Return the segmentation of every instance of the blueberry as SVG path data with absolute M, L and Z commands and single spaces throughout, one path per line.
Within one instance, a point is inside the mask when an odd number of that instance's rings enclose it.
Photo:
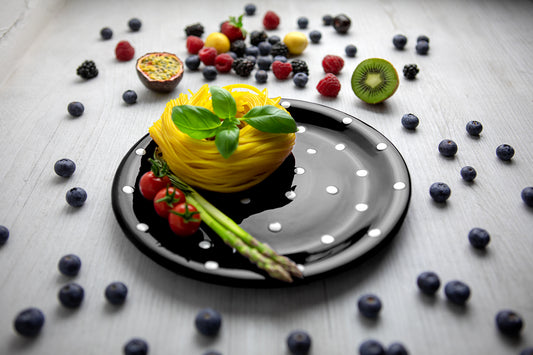
M 314 30 L 309 33 L 309 37 L 312 43 L 316 44 L 320 42 L 322 35 L 320 31 Z
M 478 136 L 482 131 L 483 127 L 481 123 L 477 121 L 473 120 L 467 123 L 466 128 L 467 133 L 472 136 Z
M 530 347 L 523 349 L 520 353 L 519 355 L 533 355 L 533 347 Z
M 257 58 L 257 65 L 259 69 L 264 70 L 269 70 L 273 61 L 271 56 L 261 56 Z
M 142 25 L 140 20 L 137 18 L 133 18 L 128 21 L 128 25 L 131 30 L 135 32 L 140 30 L 141 26 Z
M 296 73 L 293 77 L 293 81 L 296 86 L 301 88 L 305 87 L 308 81 L 308 75 L 304 73 L 300 72 L 301 73 Z
M 502 144 L 498 146 L 496 150 L 496 154 L 498 158 L 504 161 L 510 161 L 513 156 L 514 156 L 515 152 L 513 147 L 507 144 Z
M 449 186 L 445 183 L 441 182 L 434 182 L 430 187 L 429 191 L 430 195 L 435 202 L 443 203 L 444 202 L 449 198 L 451 194 L 451 190 Z
M 302 330 L 295 330 L 290 333 L 287 338 L 287 345 L 291 353 L 295 355 L 303 355 L 308 354 L 311 346 L 312 340 L 310 336 L 306 331 Z
M 259 52 L 259 55 L 264 56 L 265 56 L 269 55 L 272 47 L 272 46 L 273 45 L 266 41 L 262 41 L 264 42 L 260 42 L 257 47 Z
M 123 100 L 128 104 L 132 104 L 136 103 L 137 99 L 137 95 L 135 91 L 131 90 L 128 90 L 124 92 L 122 96 Z
M 452 157 L 457 153 L 458 147 L 456 143 L 452 140 L 448 139 L 444 139 L 439 143 L 438 148 L 439 152 L 444 156 L 447 157 Z
M 429 49 L 429 43 L 426 41 L 418 41 L 415 47 L 417 53 L 421 55 L 424 55 L 428 53 Z
M 440 279 L 436 273 L 431 271 L 427 271 L 421 273 L 417 278 L 417 284 L 421 292 L 428 295 L 434 295 L 440 287 L 441 283 Z
M 2 245 L 6 243 L 9 237 L 9 229 L 6 227 L 2 225 L 0 225 L 0 245 Z
M 55 162 L 54 166 L 54 170 L 56 174 L 62 177 L 68 177 L 72 176 L 75 171 L 76 167 L 76 164 L 70 159 L 64 158 Z
M 254 45 L 246 47 L 245 52 L 245 53 L 247 56 L 251 56 L 255 57 L 259 56 L 259 48 L 256 46 L 252 46 Z
M 43 326 L 45 321 L 45 317 L 42 311 L 39 309 L 31 307 L 24 310 L 19 313 L 16 317 L 14 321 L 14 328 L 20 335 L 28 337 L 33 337 L 39 334 Z
M 251 55 L 245 55 L 244 58 L 248 60 L 254 64 L 254 66 L 257 62 L 257 56 Z
M 460 305 L 464 305 L 469 298 L 471 293 L 471 291 L 468 285 L 461 281 L 453 280 L 446 284 L 444 289 L 445 295 L 449 301 L 455 304 Z
M 378 315 L 382 307 L 382 303 L 379 297 L 373 294 L 367 294 L 360 297 L 357 304 L 358 308 L 362 315 L 368 318 L 376 318 Z
M 238 58 L 237 54 L 236 53 L 232 51 L 230 51 L 226 52 L 226 53 L 231 56 L 234 60 Z
M 495 319 L 497 327 L 503 334 L 511 336 L 518 336 L 520 333 L 524 323 L 522 317 L 515 312 L 511 310 L 503 310 L 498 312 Z
M 365 341 L 360 345 L 359 350 L 359 354 L 362 355 L 385 355 L 386 353 L 384 348 L 382 344 L 376 340 L 370 339 Z
M 424 41 L 428 43 L 430 42 L 429 37 L 428 37 L 425 35 L 421 35 L 417 37 L 417 42 Z
M 84 290 L 79 284 L 75 283 L 69 283 L 61 288 L 58 294 L 58 298 L 62 305 L 68 308 L 76 308 L 80 306 L 83 300 L 84 296 Z
M 279 55 L 276 55 L 273 59 L 273 61 L 279 61 L 284 63 L 287 62 L 287 57 Z
M 480 228 L 474 228 L 469 231 L 468 238 L 470 243 L 474 248 L 479 249 L 483 249 L 489 244 L 490 240 L 490 236 L 488 232 L 484 229 Z
M 477 174 L 476 170 L 473 167 L 469 166 L 464 166 L 460 171 L 461 177 L 466 181 L 470 182 L 472 181 L 476 178 Z
M 210 350 L 202 354 L 205 355 L 221 355 L 223 354 L 219 352 L 214 350 Z
M 386 351 L 386 355 L 408 355 L 408 352 L 404 345 L 400 343 L 396 342 L 389 345 Z
M 525 187 L 521 192 L 521 197 L 525 204 L 530 207 L 533 207 L 533 187 Z
M 105 27 L 101 29 L 100 33 L 101 37 L 105 40 L 111 39 L 113 34 L 112 30 L 108 27 Z
M 419 124 L 419 118 L 415 115 L 411 113 L 409 113 L 403 115 L 401 121 L 402 125 L 407 129 L 414 130 Z
M 205 308 L 198 312 L 195 318 L 195 325 L 197 330 L 202 334 L 208 336 L 215 336 L 219 332 L 222 322 L 222 318 L 220 313 L 210 308 Z
M 345 47 L 345 52 L 348 57 L 355 57 L 355 56 L 357 52 L 357 47 L 355 45 L 351 44 L 350 44 Z
M 202 71 L 202 73 L 205 79 L 208 80 L 212 80 L 216 79 L 218 73 L 217 72 L 216 67 L 208 65 L 210 66 L 205 66 Z
M 297 20 L 298 27 L 301 29 L 306 29 L 308 26 L 309 22 L 308 18 L 304 17 L 299 17 Z
M 272 35 L 267 38 L 267 41 L 272 45 L 273 45 L 281 41 L 281 38 L 280 37 L 276 35 Z
M 187 68 L 194 71 L 198 69 L 201 63 L 200 59 L 198 55 L 190 55 L 192 56 L 188 56 L 185 61 L 185 66 L 186 64 Z
M 392 41 L 394 46 L 398 49 L 400 50 L 404 49 L 405 46 L 407 42 L 407 38 L 406 36 L 401 34 L 398 34 L 394 36 Z
M 250 16 L 254 15 L 256 11 L 256 5 L 252 4 L 246 4 L 244 10 L 245 8 L 245 13 Z
M 69 103 L 67 109 L 70 115 L 75 116 L 73 117 L 78 117 L 82 115 L 84 111 L 84 105 L 80 102 L 75 101 Z
M 118 282 L 113 282 L 109 284 L 106 288 L 104 293 L 105 297 L 111 304 L 115 305 L 119 305 L 123 304 L 126 300 L 128 292 L 127 286 L 124 283 L 116 281 Z
M 266 71 L 261 69 L 255 73 L 255 78 L 258 83 L 266 83 L 268 78 L 268 75 Z
M 74 207 L 81 207 L 85 202 L 87 198 L 87 194 L 85 190 L 83 188 L 79 187 L 74 187 L 67 191 L 66 196 L 66 200 L 68 204 Z
M 322 17 L 322 19 L 324 26 L 329 26 L 333 24 L 333 16 L 327 14 Z
M 63 275 L 72 277 L 77 275 L 79 273 L 81 266 L 81 259 L 76 255 L 72 254 L 68 254 L 61 257 L 58 263 L 58 269 Z
M 149 350 L 148 344 L 145 340 L 138 338 L 134 338 L 130 340 L 124 345 L 124 355 L 144 355 L 148 354 L 148 348 Z

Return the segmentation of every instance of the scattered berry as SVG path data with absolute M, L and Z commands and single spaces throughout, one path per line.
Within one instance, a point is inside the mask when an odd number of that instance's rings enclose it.
M 67 191 L 66 196 L 66 200 L 68 204 L 74 207 L 81 207 L 85 202 L 87 198 L 87 194 L 85 190 L 83 188 L 79 187 L 75 187 Z
M 476 170 L 473 167 L 469 166 L 464 166 L 460 171 L 461 176 L 465 181 L 470 182 L 472 181 L 476 178 L 477 174 Z
M 443 156 L 448 157 L 452 157 L 457 153 L 458 147 L 456 143 L 452 140 L 449 139 L 445 139 L 440 142 L 438 146 L 438 150 Z
M 67 111 L 68 109 L 69 114 L 75 117 L 78 117 L 82 115 L 84 111 L 84 105 L 80 102 L 75 101 L 68 104 Z
M 302 72 L 298 73 L 296 73 L 293 77 L 293 81 L 296 86 L 301 88 L 305 87 L 308 81 L 308 75 Z
M 409 113 L 403 115 L 401 121 L 402 125 L 407 129 L 414 130 L 419 124 L 419 118 L 415 115 L 411 113 Z
M 336 31 L 341 34 L 346 34 L 348 31 L 351 25 L 351 19 L 347 16 L 345 14 L 342 14 L 335 16 L 333 20 L 333 26 Z
M 274 30 L 278 27 L 280 23 L 280 19 L 278 15 L 275 12 L 271 11 L 267 11 L 263 19 L 263 26 L 268 30 Z
M 511 146 L 507 144 L 503 144 L 498 146 L 496 150 L 496 154 L 498 158 L 504 161 L 510 161 L 514 155 L 515 153 L 514 148 Z
M 90 79 L 95 77 L 98 75 L 98 71 L 94 62 L 95 61 L 89 60 L 85 60 L 77 69 L 77 75 L 85 79 Z
M 269 55 L 271 51 L 272 47 L 272 44 L 267 41 L 262 41 L 264 42 L 260 42 L 257 47 L 259 52 L 259 55 L 264 56 Z
M 241 57 L 244 56 L 246 49 L 246 45 L 244 41 L 242 40 L 237 40 L 233 42 L 232 42 L 230 46 L 230 51 L 235 53 L 237 57 Z
M 483 249 L 489 244 L 490 240 L 490 236 L 488 232 L 484 229 L 480 228 L 474 228 L 469 231 L 468 238 L 470 243 L 474 248 L 479 249 Z
M 205 355 L 221 355 L 223 354 L 219 352 L 214 350 L 210 350 L 202 354 Z
M 14 327 L 18 334 L 28 337 L 33 337 L 39 334 L 45 322 L 45 317 L 43 313 L 40 309 L 35 308 L 31 307 L 33 308 L 28 308 L 18 313 L 14 321 Z
M 278 55 L 273 58 L 273 61 L 279 61 L 284 63 L 288 61 L 287 57 L 280 55 Z
M 101 29 L 100 34 L 102 38 L 102 39 L 106 40 L 111 39 L 113 34 L 112 30 L 108 27 L 105 27 Z
M 429 43 L 426 41 L 421 40 L 423 41 L 418 41 L 415 47 L 417 53 L 421 55 L 424 55 L 428 53 L 429 49 Z
M 275 77 L 280 80 L 284 80 L 288 78 L 292 71 L 292 67 L 291 63 L 278 61 L 277 60 L 272 63 L 272 71 Z
M 360 345 L 359 350 L 359 354 L 362 355 L 385 355 L 386 353 L 384 348 L 382 344 L 376 340 L 370 339 L 365 341 Z
M 449 198 L 451 194 L 451 190 L 449 186 L 445 183 L 441 182 L 434 182 L 430 187 L 429 191 L 430 195 L 435 202 L 443 203 L 444 202 Z
M 120 282 L 111 282 L 106 288 L 104 293 L 105 297 L 111 304 L 116 305 L 120 305 L 124 303 L 126 299 L 128 292 L 128 288 L 124 283 Z
M 131 30 L 135 32 L 140 30 L 142 24 L 140 20 L 137 18 L 133 18 L 128 21 L 128 25 Z
M 511 310 L 502 310 L 497 313 L 495 320 L 496 320 L 496 324 L 499 330 L 504 334 L 511 336 L 518 336 L 520 333 L 524 323 L 522 317 L 515 312 Z
M 523 349 L 520 353 L 519 355 L 533 355 L 533 347 L 530 347 Z
M 200 37 L 203 35 L 204 31 L 204 27 L 200 23 L 196 23 L 191 25 L 186 26 L 184 30 L 185 30 L 186 36 L 195 36 Z
M 339 74 L 342 69 L 344 65 L 344 61 L 340 56 L 332 55 L 327 55 L 323 58 L 322 62 L 322 66 L 326 74 L 327 73 L 331 73 L 335 75 Z
M 362 315 L 368 318 L 376 318 L 378 315 L 382 307 L 382 303 L 379 297 L 373 294 L 367 294 L 360 297 L 357 304 L 358 308 Z
M 242 76 L 240 77 L 245 77 L 249 76 L 254 68 L 255 64 L 254 62 L 248 59 L 244 58 L 239 58 L 233 61 L 233 69 L 237 75 Z
M 466 130 L 469 135 L 474 136 L 478 136 L 482 131 L 483 127 L 481 123 L 477 121 L 473 120 L 474 121 L 469 121 L 466 126 Z
M 298 28 L 302 29 L 306 29 L 308 27 L 309 21 L 307 17 L 299 17 L 297 21 Z
M 312 340 L 310 336 L 306 331 L 302 330 L 295 330 L 290 333 L 287 338 L 287 345 L 291 354 L 298 355 L 303 355 L 308 354 L 312 343 Z
M 117 60 L 122 61 L 128 61 L 132 59 L 134 57 L 135 51 L 134 49 L 128 41 L 120 41 L 117 45 L 115 49 L 115 53 Z
M 530 207 L 533 207 L 533 187 L 525 187 L 521 192 L 521 197 L 525 204 Z
M 413 80 L 419 72 L 419 69 L 416 64 L 406 64 L 403 69 L 403 73 L 405 78 L 409 80 Z
M 268 75 L 266 71 L 262 69 L 261 69 L 257 71 L 255 75 L 255 80 L 259 83 L 266 83 L 268 79 Z
M 0 246 L 5 244 L 9 238 L 9 229 L 6 227 L 2 225 L 0 225 Z
M 191 35 L 187 37 L 186 41 L 186 45 L 187 51 L 191 54 L 198 54 L 198 53 L 204 46 L 204 41 L 199 37 Z
M 270 56 L 261 56 L 258 58 L 256 63 L 259 69 L 264 70 L 269 70 L 273 61 L 272 57 Z
M 389 345 L 386 351 L 386 355 L 408 355 L 408 352 L 404 345 L 400 343 L 396 342 Z
M 328 14 L 327 14 L 322 17 L 323 25 L 326 26 L 331 26 L 333 23 L 333 16 Z
M 76 167 L 76 164 L 72 160 L 67 158 L 63 158 L 55 162 L 54 166 L 54 170 L 56 174 L 62 177 L 68 177 L 72 176 L 75 171 Z
M 324 96 L 329 97 L 336 97 L 341 89 L 341 84 L 337 77 L 331 73 L 327 73 L 324 78 L 319 81 L 316 88 L 319 93 Z
M 199 58 L 203 64 L 209 66 L 214 65 L 217 54 L 217 50 L 215 48 L 211 47 L 203 47 L 198 53 Z
M 76 308 L 80 306 L 83 300 L 84 296 L 84 290 L 79 284 L 75 283 L 70 283 L 60 288 L 58 295 L 59 300 L 62 305 L 68 308 Z
M 245 13 L 250 16 L 254 15 L 256 11 L 256 5 L 252 4 L 247 4 L 245 7 Z
M 197 330 L 202 334 L 208 336 L 215 336 L 219 331 L 221 327 L 222 321 L 222 317 L 220 313 L 210 308 L 205 308 L 198 312 L 195 318 L 195 325 Z
M 202 70 L 202 74 L 206 80 L 211 80 L 209 81 L 215 80 L 218 74 L 216 67 L 212 65 L 206 65 Z
M 406 36 L 401 34 L 398 34 L 394 36 L 392 41 L 394 46 L 398 49 L 401 50 L 403 50 L 407 42 L 407 38 Z
M 138 338 L 134 338 L 130 340 L 124 345 L 124 355 L 147 355 L 149 347 L 148 344 L 145 340 Z
M 192 55 L 188 57 L 187 57 L 185 61 L 185 64 L 189 69 L 194 71 L 198 69 L 201 63 L 200 59 L 198 55 Z
M 78 275 L 81 268 L 81 259 L 77 255 L 73 254 L 67 254 L 60 258 L 58 264 L 58 268 L 61 273 L 66 276 L 72 277 Z
M 238 17 L 230 16 L 228 21 L 223 22 L 220 27 L 220 32 L 227 36 L 230 42 L 237 40 L 244 40 L 246 35 L 246 31 L 243 32 L 242 25 L 243 27 L 242 20 L 243 15 Z
M 295 59 L 290 62 L 292 67 L 293 74 L 302 73 L 309 75 L 309 69 L 307 63 L 303 60 L 299 59 Z
M 459 305 L 464 305 L 469 298 L 471 293 L 469 286 L 464 283 L 460 281 L 455 280 L 448 282 L 445 286 L 444 291 L 447 298 L 450 302 Z
M 251 45 L 256 46 L 260 43 L 267 40 L 268 36 L 266 32 L 264 31 L 252 31 L 250 35 L 250 43 Z
M 245 50 L 245 56 L 251 56 L 256 57 L 260 54 L 258 46 L 252 46 L 254 45 L 247 47 Z M 267 43 L 265 42 L 260 42 L 263 43 Z
M 232 65 L 234 60 L 230 55 L 226 53 L 223 53 L 216 56 L 215 61 L 215 67 L 217 71 L 221 73 L 225 73 L 229 72 L 232 68 Z
M 420 274 L 417 278 L 417 284 L 421 292 L 428 295 L 434 295 L 439 288 L 441 284 L 440 279 L 436 273 L 431 271 L 427 271 Z
M 271 55 L 275 57 L 277 56 L 281 56 L 288 57 L 289 51 L 289 50 L 286 44 L 280 41 L 272 45 L 271 51 Z
M 278 43 L 282 40 L 281 39 L 280 37 L 276 35 L 272 35 L 267 38 L 267 41 L 272 45 L 276 44 L 274 43 Z
M 122 97 L 125 103 L 130 104 L 132 104 L 136 103 L 137 99 L 137 95 L 135 91 L 133 90 L 127 90 L 123 93 Z
M 317 31 L 318 30 L 314 30 L 309 33 L 309 37 L 312 43 L 316 44 L 319 43 L 322 37 L 322 36 L 321 32 Z
M 417 42 L 424 41 L 428 43 L 430 42 L 429 37 L 428 37 L 425 35 L 421 35 L 417 37 Z
M 355 56 L 357 52 L 357 47 L 355 45 L 351 44 L 350 44 L 345 47 L 345 54 L 349 57 L 355 57 Z

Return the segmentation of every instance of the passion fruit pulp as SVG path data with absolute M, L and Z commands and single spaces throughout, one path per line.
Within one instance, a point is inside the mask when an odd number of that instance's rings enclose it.
M 152 52 L 144 55 L 137 60 L 136 69 L 138 75 L 141 81 L 148 89 L 159 92 L 169 92 L 175 89 L 183 77 L 184 68 L 183 63 L 175 54 L 164 52 Z

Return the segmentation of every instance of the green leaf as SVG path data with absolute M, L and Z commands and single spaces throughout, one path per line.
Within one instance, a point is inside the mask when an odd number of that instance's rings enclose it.
M 218 150 L 225 159 L 229 158 L 237 148 L 239 140 L 239 136 L 240 130 L 236 125 L 228 121 L 224 121 L 224 122 L 217 132 L 215 140 L 215 144 Z
M 257 106 L 253 108 L 244 115 L 242 119 L 253 127 L 263 132 L 272 133 L 293 133 L 297 131 L 296 123 L 290 114 L 272 105 L 267 105 L 265 106 Z
M 203 107 L 188 105 L 173 106 L 172 113 L 172 119 L 175 125 L 183 132 L 196 139 L 203 139 L 211 137 L 215 135 L 218 129 L 222 124 L 219 118 L 209 110 Z
M 236 104 L 235 100 L 229 91 L 220 87 L 216 86 L 211 86 L 210 89 L 212 97 L 212 104 L 214 113 L 220 118 L 223 119 L 235 117 L 237 110 Z

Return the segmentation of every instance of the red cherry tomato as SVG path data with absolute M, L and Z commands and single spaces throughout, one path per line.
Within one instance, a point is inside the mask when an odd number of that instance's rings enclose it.
M 179 236 L 189 236 L 193 234 L 198 230 L 201 223 L 201 219 L 200 214 L 194 206 L 190 204 L 186 203 L 180 203 L 170 210 L 168 218 L 170 228 L 173 232 Z
M 155 196 L 160 190 L 165 188 L 171 184 L 170 180 L 167 176 L 159 177 L 155 175 L 153 171 L 148 171 L 142 176 L 139 182 L 139 186 L 141 194 L 147 199 L 153 200 Z
M 186 197 L 184 193 L 180 190 L 172 186 L 168 186 L 168 187 L 161 189 L 155 196 L 153 200 L 155 210 L 158 215 L 162 217 L 167 218 L 171 209 L 180 203 L 186 202 Z

